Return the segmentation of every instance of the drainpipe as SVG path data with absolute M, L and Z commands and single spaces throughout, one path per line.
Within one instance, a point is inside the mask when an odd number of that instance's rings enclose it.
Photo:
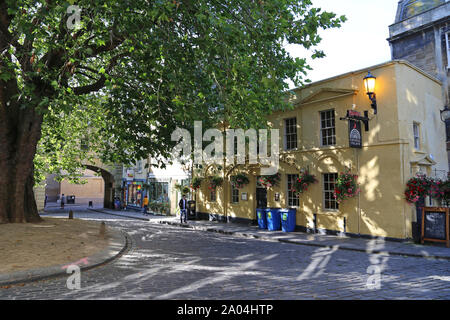
M 360 206 L 361 200 L 361 190 L 358 194 L 358 236 L 360 236 L 360 231 L 361 213 L 361 204 Z M 355 150 L 356 159 L 357 165 L 357 172 L 359 178 L 360 176 L 360 171 L 359 156 L 359 152 L 356 148 Z
M 223 187 L 223 192 L 224 196 L 223 203 L 224 213 L 226 222 L 228 222 L 228 212 L 229 198 L 228 200 L 229 185 L 228 180 L 226 174 L 226 158 L 224 155 L 223 160 L 223 180 L 224 178 Z
M 223 180 L 224 180 L 223 184 L 223 188 L 224 200 L 223 204 L 225 219 L 226 222 L 228 222 L 228 209 L 229 201 L 228 197 L 229 191 L 229 187 L 228 178 L 226 174 L 226 142 L 225 145 L 225 151 L 223 154 Z M 223 124 L 223 130 L 222 137 L 226 137 L 226 133 L 225 124 Z

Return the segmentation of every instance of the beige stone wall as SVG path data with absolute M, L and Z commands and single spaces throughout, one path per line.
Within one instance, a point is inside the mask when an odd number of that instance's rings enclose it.
M 104 195 L 104 180 L 100 177 L 88 177 L 84 178 L 87 182 L 84 184 L 72 184 L 65 180 L 61 181 L 61 194 L 63 194 L 67 197 L 68 196 L 75 195 L 75 203 L 78 204 L 84 203 L 88 203 L 88 201 L 93 201 L 96 203 L 103 203 Z

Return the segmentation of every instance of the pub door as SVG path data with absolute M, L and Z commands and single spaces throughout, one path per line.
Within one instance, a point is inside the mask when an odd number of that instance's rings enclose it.
M 256 200 L 257 208 L 266 208 L 267 206 L 267 189 L 265 188 L 256 188 Z
M 422 208 L 425 207 L 425 197 L 420 197 L 418 201 L 415 203 L 416 209 L 416 222 L 412 222 L 412 235 L 413 239 L 416 243 L 420 243 L 421 232 L 422 214 Z

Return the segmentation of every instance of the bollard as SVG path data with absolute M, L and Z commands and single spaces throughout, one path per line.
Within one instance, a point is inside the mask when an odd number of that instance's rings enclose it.
M 69 219 L 73 219 L 73 212 L 71 209 L 69 212 Z
M 103 220 L 100 226 L 100 236 L 104 238 L 105 237 L 106 229 L 106 225 L 104 221 Z

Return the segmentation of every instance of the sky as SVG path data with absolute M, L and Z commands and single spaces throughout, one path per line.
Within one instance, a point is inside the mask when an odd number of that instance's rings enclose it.
M 312 0 L 313 6 L 321 8 L 325 11 L 330 11 L 339 15 L 345 15 L 348 19 L 340 28 L 321 30 L 319 34 L 322 40 L 317 48 L 325 51 L 326 57 L 319 59 L 308 59 L 309 64 L 314 69 L 308 72 L 308 78 L 314 82 L 341 74 L 368 67 L 391 60 L 391 54 L 389 44 L 386 40 L 389 36 L 389 26 L 394 23 L 397 8 L 398 0 Z M 285 46 L 289 53 L 295 57 L 310 57 L 306 50 L 297 46 Z

